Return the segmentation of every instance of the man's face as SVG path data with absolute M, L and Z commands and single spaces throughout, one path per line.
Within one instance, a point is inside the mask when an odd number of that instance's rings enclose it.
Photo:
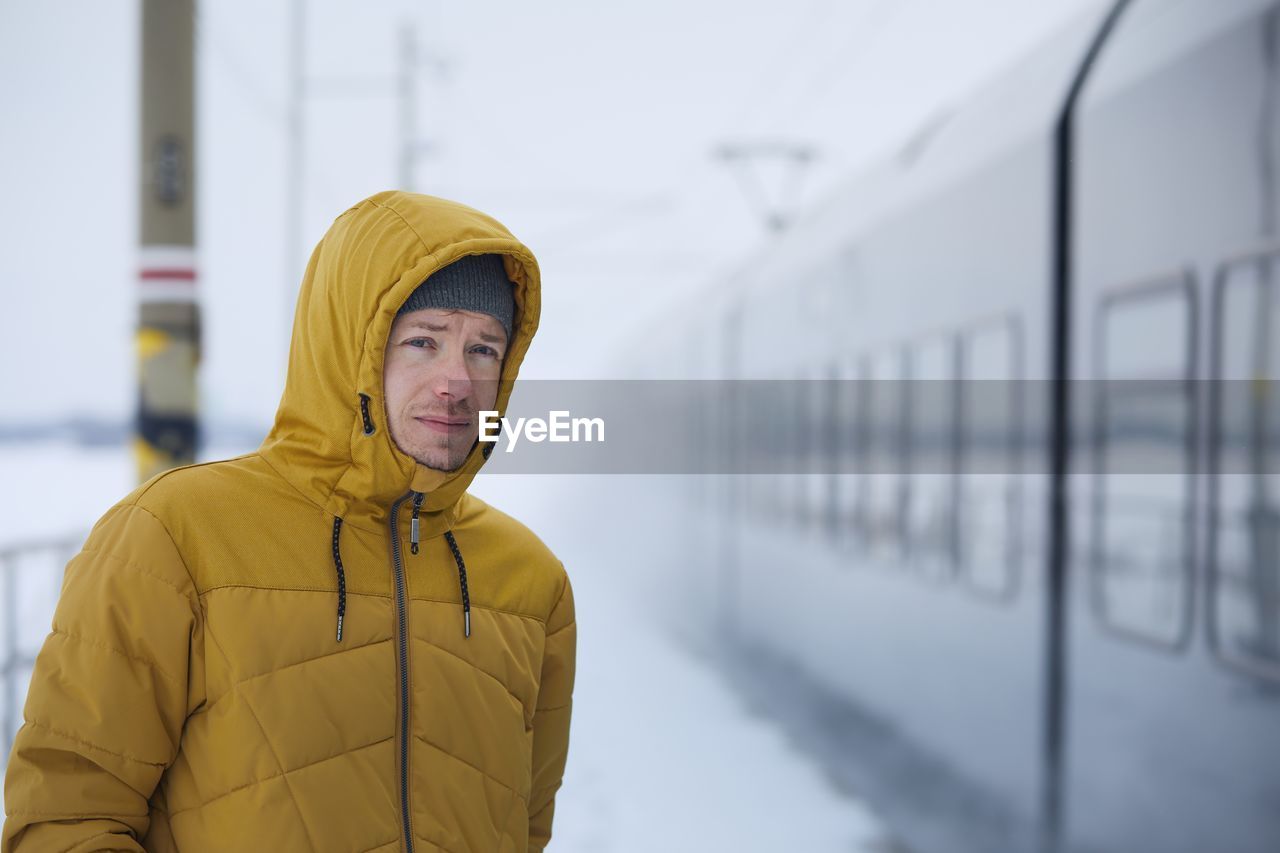
M 396 318 L 390 331 L 384 362 L 384 388 L 389 429 L 398 448 L 428 468 L 451 471 L 461 466 L 478 437 L 478 411 L 493 410 L 507 342 L 502 324 L 492 315 L 469 311 L 432 308 L 409 312 Z

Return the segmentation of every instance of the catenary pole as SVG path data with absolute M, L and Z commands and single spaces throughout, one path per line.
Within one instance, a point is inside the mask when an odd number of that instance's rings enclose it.
M 140 165 L 138 323 L 135 334 L 138 390 L 135 413 L 133 445 L 137 476 L 140 482 L 163 470 L 194 462 L 197 449 L 197 369 L 200 358 L 200 324 L 195 253 L 194 0 L 142 0 L 140 108 Z

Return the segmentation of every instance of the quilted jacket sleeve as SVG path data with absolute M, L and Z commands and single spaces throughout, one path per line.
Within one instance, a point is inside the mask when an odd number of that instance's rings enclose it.
M 534 719 L 532 782 L 529 810 L 529 852 L 536 853 L 544 848 L 550 840 L 556 793 L 560 786 L 567 758 L 571 711 L 571 699 L 574 683 L 576 647 L 576 623 L 572 590 L 566 574 L 560 597 L 548 621 L 538 701 Z
M 140 851 L 151 821 L 149 801 L 165 768 L 174 761 L 188 710 L 201 699 L 194 659 L 202 653 L 200 608 L 191 578 L 167 530 L 155 516 L 135 504 L 120 503 L 97 523 L 81 551 L 68 563 L 51 627 L 35 662 L 22 725 L 16 737 L 5 774 L 5 820 L 0 842 L 2 853 L 45 851 Z

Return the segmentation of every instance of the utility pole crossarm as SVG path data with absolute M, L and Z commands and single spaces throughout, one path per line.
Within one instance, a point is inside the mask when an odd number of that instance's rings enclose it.
M 813 146 L 784 140 L 762 140 L 750 142 L 724 143 L 713 150 L 713 156 L 733 170 L 749 203 L 755 207 L 770 230 L 781 231 L 790 223 L 794 211 L 798 205 L 800 185 L 809 167 L 817 158 L 817 151 Z M 780 161 L 784 169 L 783 184 L 772 201 L 755 165 L 764 161 Z

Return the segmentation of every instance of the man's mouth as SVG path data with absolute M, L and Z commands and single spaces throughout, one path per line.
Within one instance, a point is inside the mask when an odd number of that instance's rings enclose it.
M 438 432 L 447 433 L 457 433 L 470 425 L 469 419 L 462 419 L 438 417 L 418 417 L 414 418 L 428 428 Z

